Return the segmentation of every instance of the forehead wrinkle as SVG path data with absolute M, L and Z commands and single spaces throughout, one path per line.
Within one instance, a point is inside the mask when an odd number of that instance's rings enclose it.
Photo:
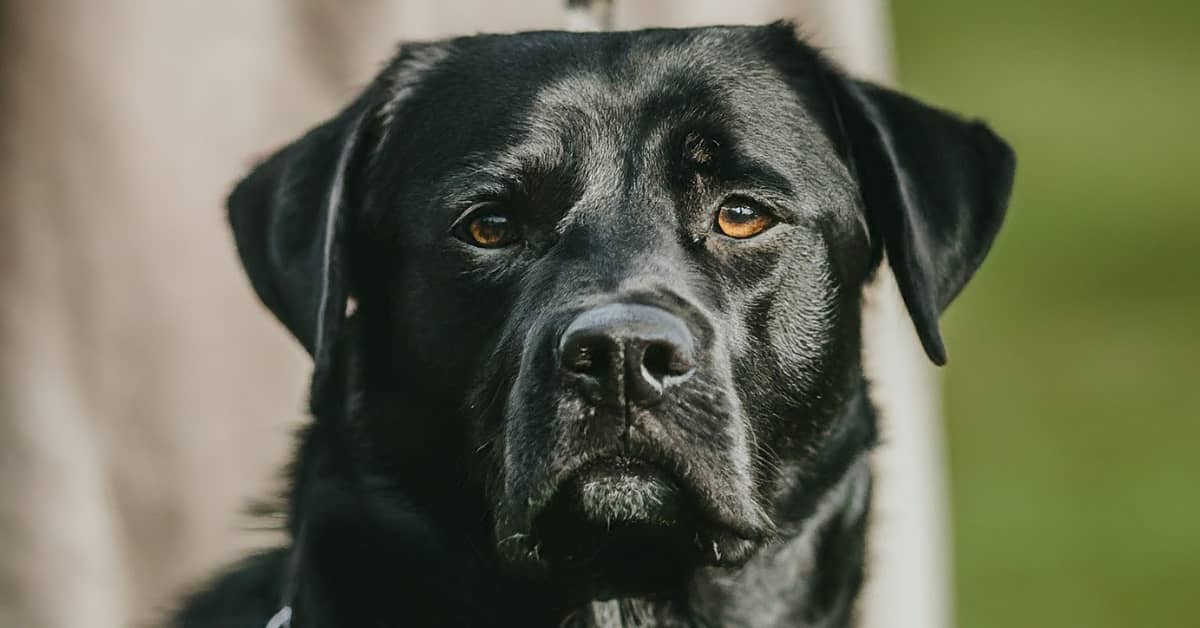
M 801 126 L 806 113 L 799 107 L 777 112 L 778 103 L 797 103 L 794 93 L 775 67 L 757 55 L 741 53 L 757 45 L 746 40 L 748 29 L 737 27 L 707 29 L 689 34 L 685 39 L 663 45 L 635 47 L 629 53 L 623 68 L 633 79 L 628 88 L 635 96 L 631 100 L 641 106 L 665 96 L 676 98 L 680 96 L 690 101 L 686 108 L 673 111 L 672 116 L 663 118 L 663 122 L 688 121 L 706 121 L 715 123 L 758 146 L 788 149 L 787 145 L 780 146 L 780 139 L 793 135 L 796 127 Z M 764 154 L 752 155 L 763 162 L 770 161 Z M 799 153 L 803 147 L 791 147 L 792 152 Z
M 555 142 L 576 161 L 583 180 L 579 181 L 581 194 L 576 203 L 566 211 L 554 228 L 561 234 L 572 224 L 582 220 L 587 209 L 615 199 L 624 182 L 621 165 L 623 161 L 621 148 L 628 133 L 627 125 L 622 118 L 619 104 L 623 90 L 622 85 L 594 71 L 557 78 L 538 90 L 527 127 L 529 136 Z M 559 157 L 565 159 L 568 155 L 564 154 Z
M 769 63 L 745 52 L 757 46 L 746 38 L 751 29 L 736 27 L 715 27 L 691 32 L 681 40 L 633 47 L 624 62 L 626 72 L 636 76 L 638 85 L 644 90 L 655 90 L 675 77 L 684 77 L 688 83 L 701 85 L 710 91 L 732 95 L 731 88 L 741 89 L 771 83 L 777 77 Z
M 665 78 L 653 82 L 654 87 L 645 89 L 641 104 L 665 97 L 685 104 L 657 118 L 645 120 L 641 140 L 651 149 L 638 152 L 651 160 L 642 167 L 661 170 L 677 165 L 679 161 L 697 158 L 684 146 L 670 145 L 685 131 L 689 139 L 705 143 L 702 158 L 710 160 L 715 158 L 728 159 L 743 171 L 740 180 L 787 197 L 795 197 L 797 186 L 793 168 L 787 168 L 780 157 L 787 154 L 803 155 L 803 141 L 795 142 L 783 139 L 796 137 L 795 126 L 800 123 L 790 118 L 782 124 L 760 110 L 739 103 L 767 103 L 773 113 L 786 91 L 768 81 L 741 81 L 731 86 L 709 77 L 683 76 L 677 65 L 667 65 L 660 76 Z M 717 136 L 731 141 L 717 141 Z M 665 154 L 666 159 L 654 159 Z

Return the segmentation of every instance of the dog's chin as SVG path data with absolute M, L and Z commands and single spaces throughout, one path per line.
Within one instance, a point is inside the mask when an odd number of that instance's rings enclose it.
M 584 521 L 604 524 L 608 527 L 623 524 L 669 527 L 681 524 L 686 517 L 683 491 L 674 479 L 650 465 L 639 461 L 619 458 L 603 465 L 582 471 L 569 482 L 557 501 Z
M 696 568 L 710 565 L 735 566 L 747 560 L 758 544 L 712 522 L 692 492 L 675 477 L 646 462 L 630 459 L 618 459 L 588 466 L 564 480 L 544 510 L 535 519 L 533 532 L 542 558 L 552 570 L 567 578 L 583 580 L 594 597 L 645 595 L 674 588 Z

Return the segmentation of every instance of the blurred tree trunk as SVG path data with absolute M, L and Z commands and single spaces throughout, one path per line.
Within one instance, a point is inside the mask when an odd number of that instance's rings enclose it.
M 491 0 L 361 0 L 350 4 L 331 0 L 110 0 L 43 0 L 0 4 L 0 331 L 0 617 L 0 626 L 113 628 L 158 617 L 179 587 L 273 536 L 252 533 L 238 512 L 248 500 L 270 494 L 302 414 L 307 358 L 258 304 L 240 270 L 223 218 L 223 194 L 256 156 L 293 137 L 346 101 L 374 73 L 398 40 L 474 32 L 563 27 L 566 20 L 561 0 L 526 0 L 519 10 Z M 870 295 L 867 329 L 876 397 L 886 414 L 869 583 L 864 616 L 869 626 L 947 626 L 942 479 L 935 382 L 916 344 L 887 272 Z M 886 20 L 879 0 L 741 1 L 617 1 L 610 16 L 617 28 L 803 18 L 806 31 L 854 72 L 886 80 L 891 72 Z

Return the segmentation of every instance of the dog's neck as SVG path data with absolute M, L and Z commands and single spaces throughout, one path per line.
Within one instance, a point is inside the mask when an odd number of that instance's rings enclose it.
M 735 569 L 710 568 L 697 573 L 687 590 L 674 600 L 618 599 L 593 603 L 573 616 L 565 625 L 592 628 L 626 628 L 660 626 L 752 626 L 766 628 L 848 626 L 862 575 L 861 561 L 871 482 L 866 451 L 822 497 L 813 515 L 805 521 L 799 533 L 780 543 L 763 548 L 746 565 Z

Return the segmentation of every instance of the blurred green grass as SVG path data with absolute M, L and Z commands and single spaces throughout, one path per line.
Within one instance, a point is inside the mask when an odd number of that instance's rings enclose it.
M 1019 161 L 1017 184 L 1007 224 L 983 269 L 943 319 L 952 363 L 944 372 L 952 475 L 958 627 L 969 628 L 1026 626 L 1155 627 L 1200 625 L 1200 607 L 1192 596 L 1200 579 L 1200 382 L 1193 382 L 1200 356 L 1200 138 L 1200 3 L 1159 0 L 1138 3 L 1097 0 L 1087 3 L 1055 1 L 961 2 L 893 1 L 900 78 L 905 90 L 942 106 L 985 118 L 1016 147 Z

